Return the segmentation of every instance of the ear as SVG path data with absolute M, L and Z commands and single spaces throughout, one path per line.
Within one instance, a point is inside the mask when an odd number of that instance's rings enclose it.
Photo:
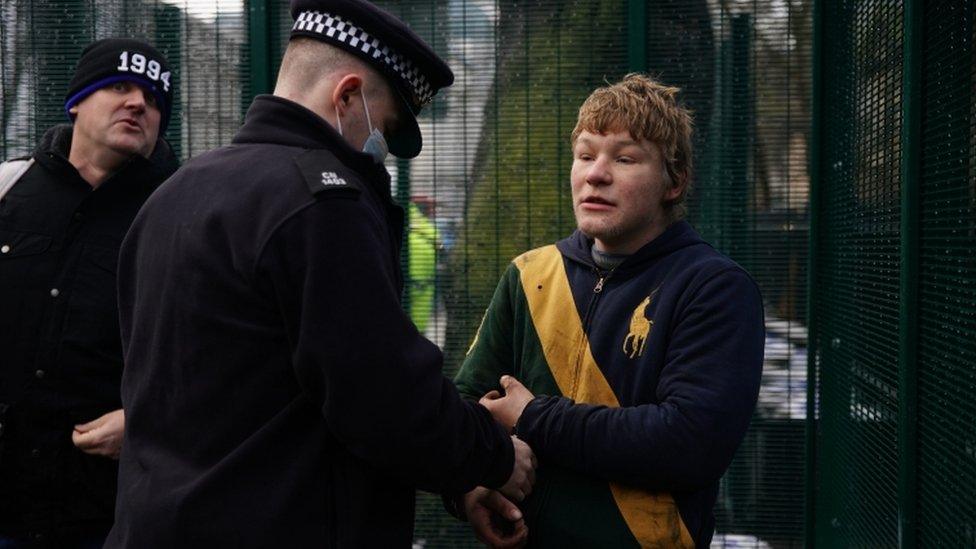
M 348 108 L 353 97 L 361 93 L 363 84 L 363 79 L 359 74 L 353 73 L 349 73 L 342 77 L 336 85 L 332 94 L 332 102 L 341 115 Z
M 671 183 L 665 191 L 663 199 L 666 202 L 671 202 L 678 199 L 684 191 L 688 180 L 687 173 L 682 172 L 672 175 L 668 175 Z
M 71 107 L 70 106 L 69 113 L 73 115 L 77 115 L 78 113 L 78 107 L 79 106 L 75 105 Z

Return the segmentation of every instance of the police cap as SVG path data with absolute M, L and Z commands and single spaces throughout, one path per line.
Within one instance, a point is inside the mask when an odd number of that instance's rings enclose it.
M 386 136 L 391 152 L 400 158 L 411 158 L 419 154 L 422 146 L 422 139 L 416 118 L 422 108 L 430 102 L 438 90 L 453 83 L 454 75 L 445 62 L 418 36 L 402 21 L 365 0 L 291 0 L 290 9 L 295 22 L 290 37 L 305 36 L 320 40 L 342 49 L 368 62 L 386 77 L 402 104 L 402 123 L 395 134 Z

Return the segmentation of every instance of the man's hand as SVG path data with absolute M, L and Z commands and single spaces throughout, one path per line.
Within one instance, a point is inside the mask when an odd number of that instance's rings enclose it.
M 517 501 L 521 501 L 531 493 L 535 478 L 535 470 L 537 466 L 537 460 L 531 448 L 524 442 L 513 435 L 512 439 L 515 456 L 512 473 L 507 482 L 498 490 L 504 495 L 510 499 Z
M 90 422 L 75 426 L 72 435 L 72 440 L 75 446 L 85 453 L 107 457 L 113 459 L 118 459 L 122 444 L 125 419 L 123 410 L 119 409 L 108 413 Z
M 525 407 L 535 397 L 530 391 L 514 377 L 506 375 L 501 377 L 500 383 L 506 393 L 503 398 L 497 390 L 491 391 L 483 396 L 478 402 L 484 406 L 491 412 L 494 418 L 511 432 L 514 428 Z
M 478 540 L 490 547 L 497 548 L 511 548 L 522 547 L 527 539 L 528 529 L 525 524 L 521 511 L 510 501 L 499 492 L 482 487 L 478 487 L 464 495 L 463 499 L 464 511 Z

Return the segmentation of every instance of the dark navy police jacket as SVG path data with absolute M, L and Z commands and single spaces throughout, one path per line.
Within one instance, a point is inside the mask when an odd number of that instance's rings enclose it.
M 441 374 L 442 357 L 436 346 L 420 336 L 400 306 L 399 248 L 404 214 L 391 200 L 387 170 L 347 144 L 324 120 L 301 106 L 271 95 L 257 97 L 232 145 L 195 157 L 152 196 L 137 218 L 121 250 L 119 292 L 126 368 L 121 389 L 128 427 L 121 460 L 116 524 L 105 547 L 391 547 L 411 544 L 415 488 L 438 492 L 467 490 L 478 484 L 500 486 L 510 475 L 514 454 L 509 437 L 482 406 L 461 400 L 452 383 Z

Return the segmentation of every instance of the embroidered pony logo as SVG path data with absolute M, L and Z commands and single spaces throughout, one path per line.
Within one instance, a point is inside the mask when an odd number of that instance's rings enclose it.
M 645 347 L 646 341 L 654 322 L 646 318 L 645 311 L 652 301 L 657 291 L 655 290 L 641 302 L 635 309 L 631 318 L 629 332 L 625 338 L 623 344 L 623 352 L 631 359 L 641 356 Z

